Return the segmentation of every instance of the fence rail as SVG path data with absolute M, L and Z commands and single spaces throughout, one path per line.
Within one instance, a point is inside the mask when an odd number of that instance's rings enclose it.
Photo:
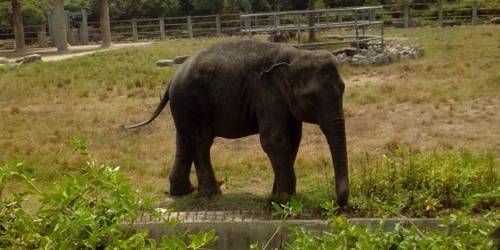
M 244 15 L 255 20 L 254 27 L 266 28 L 278 16 L 282 25 L 297 23 L 297 20 L 290 17 L 300 13 L 313 14 L 316 24 L 332 23 L 334 18 L 336 22 L 353 22 L 356 16 L 341 9 L 322 10 L 304 11 L 288 11 L 276 13 L 230 14 L 155 18 L 124 20 L 111 20 L 111 26 L 112 40 L 116 42 L 174 38 L 190 38 L 198 36 L 215 36 L 240 34 L 245 25 L 239 16 Z M 456 3 L 443 0 L 435 0 L 431 2 L 385 5 L 381 6 L 383 11 L 377 12 L 373 18 L 381 21 L 387 26 L 406 28 L 421 26 L 437 26 L 442 27 L 454 25 L 475 25 L 489 23 L 492 18 L 500 16 L 500 0 L 490 0 L 468 4 Z M 88 22 L 85 15 L 84 22 L 70 22 L 68 30 L 68 43 L 73 44 L 85 44 L 100 41 L 100 22 Z M 50 23 L 24 27 L 26 44 L 45 46 L 49 43 Z M 0 40 L 14 40 L 13 27 L 0 27 Z M 370 18 L 368 12 L 359 11 L 364 13 L 362 19 Z M 301 21 L 305 21 L 308 17 L 303 17 Z M 357 7 L 361 10 L 368 7 Z M 69 14 L 71 19 L 75 14 Z

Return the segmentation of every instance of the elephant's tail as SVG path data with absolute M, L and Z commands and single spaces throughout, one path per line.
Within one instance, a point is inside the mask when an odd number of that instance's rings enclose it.
M 144 126 L 152 122 L 162 111 L 167 104 L 169 100 L 169 93 L 170 83 L 163 96 L 160 101 L 160 102 L 148 120 L 136 124 L 130 125 L 120 125 L 120 128 L 126 130 L 134 129 L 140 127 Z

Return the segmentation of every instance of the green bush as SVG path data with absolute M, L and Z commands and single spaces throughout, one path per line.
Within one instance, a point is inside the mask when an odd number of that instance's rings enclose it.
M 137 190 L 133 190 L 128 180 L 117 167 L 112 167 L 105 165 L 97 165 L 91 159 L 82 171 L 64 176 L 61 181 L 53 184 L 45 191 L 40 191 L 22 171 L 22 164 L 0 165 L 0 249 L 199 249 L 211 242 L 215 241 L 217 237 L 214 230 L 193 235 L 189 235 L 179 232 L 165 237 L 158 243 L 148 237 L 148 231 L 134 230 L 134 223 L 143 212 L 156 216 L 162 216 L 153 209 L 150 199 L 142 197 Z M 23 207 L 23 203 L 28 200 L 37 199 L 39 203 L 37 211 L 27 212 Z M 88 154 L 85 147 L 79 139 L 73 142 L 81 153 Z M 12 189 L 16 187 L 16 191 L 9 194 L 4 193 L 7 188 Z M 175 226 L 175 221 L 167 221 L 168 225 Z M 21 183 L 23 188 L 18 190 Z
M 293 241 L 285 247 L 287 249 L 300 250 L 312 249 L 310 250 L 325 249 L 361 249 L 365 250 L 374 249 L 464 249 L 493 249 L 495 243 L 489 234 L 494 230 L 500 226 L 498 218 L 495 219 L 491 214 L 487 215 L 482 218 L 472 218 L 462 214 L 454 214 L 449 217 L 442 226 L 447 229 L 439 230 L 432 230 L 422 231 L 416 226 L 404 227 L 398 223 L 394 230 L 387 232 L 383 230 L 383 224 L 373 230 L 365 226 L 351 224 L 345 217 L 341 216 L 334 217 L 328 221 L 327 230 L 320 235 L 309 232 L 303 228 L 299 227 L 293 228 L 292 233 Z

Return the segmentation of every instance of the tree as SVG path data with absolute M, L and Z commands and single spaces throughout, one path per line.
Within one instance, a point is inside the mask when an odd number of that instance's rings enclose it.
M 12 10 L 12 18 L 14 29 L 15 36 L 16 52 L 23 52 L 25 51 L 25 47 L 23 19 L 22 13 L 21 4 L 19 0 L 11 0 Z
M 110 24 L 109 9 L 109 5 L 108 0 L 100 0 L 99 2 L 100 16 L 100 29 L 101 33 L 102 45 L 104 47 L 110 47 L 111 45 L 111 33 Z
M 53 40 L 59 52 L 68 50 L 67 36 L 66 27 L 66 21 L 64 7 L 64 0 L 52 0 L 53 12 L 52 18 L 53 24 L 53 32 L 54 38 Z

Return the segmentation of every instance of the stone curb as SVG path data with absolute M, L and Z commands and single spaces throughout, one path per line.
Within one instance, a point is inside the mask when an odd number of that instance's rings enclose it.
M 268 241 L 283 222 L 279 220 L 273 220 L 267 221 L 264 220 L 260 221 L 217 221 L 187 222 L 181 223 L 175 227 L 180 233 L 185 231 L 192 232 L 206 231 L 211 229 L 215 229 L 219 239 L 208 248 L 212 249 L 247 249 L 251 244 L 258 243 L 262 244 Z M 364 225 L 370 228 L 377 228 L 382 220 L 384 224 L 384 230 L 389 231 L 393 230 L 397 223 L 405 225 L 415 225 L 422 229 L 439 229 L 440 219 L 424 218 L 405 219 L 401 218 L 379 219 L 365 218 L 354 218 L 349 220 L 350 223 L 358 225 Z M 320 234 L 326 229 L 327 223 L 323 220 L 286 220 L 285 229 L 276 235 L 270 245 L 271 249 L 278 248 L 283 245 L 287 238 L 288 233 L 286 229 L 295 226 L 300 226 L 312 232 Z M 173 234 L 173 230 L 163 223 L 159 222 L 139 222 L 134 226 L 138 229 L 148 229 L 150 237 L 158 241 L 164 235 Z

